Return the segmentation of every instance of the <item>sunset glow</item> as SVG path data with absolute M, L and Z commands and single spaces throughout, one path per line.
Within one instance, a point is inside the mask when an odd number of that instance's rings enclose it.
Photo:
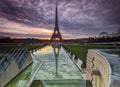
M 116 1 L 110 0 L 109 2 L 106 0 L 98 0 L 93 1 L 85 0 L 59 0 L 58 9 L 58 21 L 61 34 L 63 38 L 82 38 L 99 35 L 101 32 L 116 33 L 119 28 L 120 30 L 120 13 L 119 11 L 120 5 L 119 6 L 120 1 L 118 0 L 114 0 Z M 45 0 L 39 0 L 35 1 L 27 0 L 1 0 L 0 3 L 0 35 L 3 36 L 8 36 L 14 38 L 50 38 L 54 29 L 55 15 L 55 1 Z
M 53 31 L 48 29 L 41 28 L 37 28 L 35 27 L 36 28 L 25 26 L 26 25 L 22 25 L 12 22 L 8 22 L 5 24 L 1 24 L 0 27 L 0 32 L 4 33 L 9 33 L 8 34 L 8 35 L 7 34 L 5 35 L 8 36 L 9 36 L 10 33 L 11 34 L 13 34 L 13 35 L 13 36 L 11 35 L 10 36 L 10 37 L 14 38 L 19 37 L 17 38 L 23 37 L 24 39 L 24 36 L 14 36 L 14 35 L 15 34 L 22 35 L 49 35 L 50 36 L 51 35 Z

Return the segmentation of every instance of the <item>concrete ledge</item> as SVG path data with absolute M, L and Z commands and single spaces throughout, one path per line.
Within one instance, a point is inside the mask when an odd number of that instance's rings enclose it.
M 28 66 L 32 63 L 32 58 L 30 52 L 26 59 L 24 64 L 23 65 L 23 66 L 20 70 L 15 60 L 14 59 L 11 63 L 3 73 L 0 77 L 0 87 L 4 87 L 14 78 Z
M 115 55 L 104 52 L 107 50 L 92 50 L 92 49 L 88 51 L 87 58 L 87 73 L 89 80 L 91 80 L 93 84 L 97 87 L 119 87 L 120 85 L 120 77 L 119 79 L 120 75 L 120 58 L 117 58 L 120 56 L 115 56 Z

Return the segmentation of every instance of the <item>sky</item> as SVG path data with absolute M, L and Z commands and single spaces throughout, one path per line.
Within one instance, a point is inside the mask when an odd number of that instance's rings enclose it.
M 81 38 L 88 37 L 92 36 L 99 35 L 99 33 L 104 32 L 113 33 L 117 32 L 118 29 L 120 29 L 120 0 L 58 0 L 58 8 L 59 24 L 59 28 L 63 38 Z M 54 29 L 55 13 L 56 0 L 0 0 L 0 36 L 9 36 L 15 38 L 50 38 L 52 33 Z

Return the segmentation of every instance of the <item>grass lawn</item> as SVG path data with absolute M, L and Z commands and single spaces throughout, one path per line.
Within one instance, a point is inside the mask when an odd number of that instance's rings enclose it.
M 66 48 L 72 52 L 74 54 L 78 56 L 76 57 L 79 57 L 83 62 L 83 63 L 82 67 L 86 67 L 86 61 L 88 49 L 115 49 L 115 47 L 111 46 L 89 46 L 75 45 L 65 45 L 65 49 Z

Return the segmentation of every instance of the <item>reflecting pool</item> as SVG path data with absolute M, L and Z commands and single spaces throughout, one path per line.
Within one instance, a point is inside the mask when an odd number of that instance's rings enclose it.
M 24 77 L 18 80 L 16 86 L 8 85 L 8 87 L 92 87 L 86 79 L 86 77 L 85 73 L 81 72 L 80 72 L 79 68 L 75 65 L 66 52 L 63 47 L 59 46 L 47 46 L 43 48 L 33 52 L 34 53 L 31 53 L 33 60 L 33 64 L 30 66 L 31 68 L 28 67 L 23 73 L 25 72 L 25 76 L 27 73 L 27 77 L 28 78 Z M 13 83 L 15 83 L 14 81 Z M 27 70 L 29 71 L 26 71 Z M 12 82 L 11 83 L 12 85 Z
M 71 60 L 64 50 L 64 49 L 59 47 L 55 48 L 50 47 L 52 46 L 48 46 L 46 47 L 40 51 L 35 52 L 34 55 L 36 55 L 37 58 L 42 62 L 42 66 L 36 75 L 34 79 L 37 80 L 49 80 L 64 79 L 82 79 L 83 77 L 81 73 L 74 63 Z

